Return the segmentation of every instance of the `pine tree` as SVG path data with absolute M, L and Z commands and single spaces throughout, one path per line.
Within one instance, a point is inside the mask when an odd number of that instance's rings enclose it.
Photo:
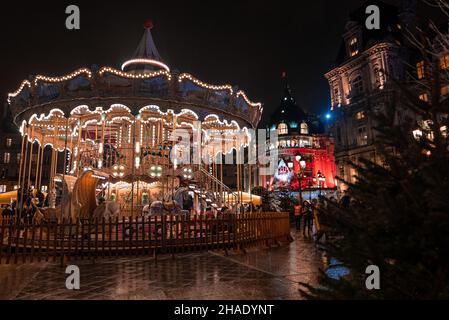
M 350 163 L 357 171 L 356 183 L 344 182 L 349 186 L 348 193 L 354 200 L 348 209 L 330 201 L 322 214 L 322 224 L 328 229 L 328 238 L 324 246 L 326 257 L 337 259 L 350 271 L 349 275 L 334 280 L 322 272 L 318 289 L 302 283 L 309 298 L 329 299 L 449 299 L 449 153 L 448 128 L 449 100 L 440 94 L 443 81 L 447 81 L 447 75 L 440 72 L 439 61 L 428 55 L 433 70 L 426 83 L 431 93 L 429 102 L 422 101 L 409 85 L 394 81 L 396 99 L 382 112 L 370 115 L 376 119 L 377 142 L 382 160 L 381 164 L 360 158 L 360 164 Z M 368 265 L 377 265 L 380 270 L 380 290 L 367 290 L 365 282 L 368 276 L 365 272 Z M 420 120 L 410 116 L 398 123 L 398 114 L 418 115 Z

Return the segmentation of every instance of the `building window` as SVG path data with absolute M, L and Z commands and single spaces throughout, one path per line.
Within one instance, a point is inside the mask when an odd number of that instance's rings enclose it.
M 380 89 L 383 89 L 384 87 L 385 81 L 385 77 L 383 72 L 377 67 L 374 70 L 376 82 L 376 86 Z
M 449 68 L 449 53 L 445 53 L 440 59 L 440 65 L 441 69 L 443 69 L 444 70 Z
M 424 61 L 421 61 L 416 64 L 416 70 L 418 79 L 423 79 L 424 77 Z
M 361 126 L 363 127 L 359 127 L 357 133 L 357 141 L 358 145 L 366 145 L 368 142 L 368 138 L 366 126 Z
M 281 135 L 288 134 L 288 128 L 287 124 L 283 123 L 280 123 L 278 126 L 278 135 Z
M 334 93 L 333 91 L 334 98 L 333 96 L 334 100 L 334 104 L 337 104 L 335 105 L 341 106 L 342 99 L 341 98 L 340 91 L 338 85 L 335 85 L 334 88 Z
M 7 147 L 11 147 L 12 143 L 12 139 L 10 138 L 6 138 L 6 145 Z
M 5 193 L 6 191 L 6 185 L 0 185 L 0 193 Z
M 17 152 L 16 157 L 17 164 L 20 164 L 21 154 L 22 153 L 18 153 Z
M 4 153 L 4 156 L 3 161 L 5 164 L 9 164 L 10 162 L 10 153 Z
M 428 94 L 426 93 L 421 94 L 419 95 L 419 99 L 423 101 L 428 102 L 429 98 L 428 99 Z
M 357 120 L 361 120 L 365 118 L 365 113 L 364 111 L 360 111 L 356 113 L 356 118 Z
M 309 130 L 308 132 L 308 127 L 307 123 L 303 122 L 302 122 L 300 126 L 300 133 L 303 134 L 308 134 Z
M 351 94 L 352 96 L 356 96 L 362 94 L 364 90 L 362 77 L 359 75 L 358 74 L 351 82 Z
M 449 94 L 449 85 L 445 85 L 447 86 L 443 86 L 441 89 L 441 95 L 445 96 Z
M 359 51 L 358 46 L 358 39 L 355 37 L 354 37 L 350 39 L 349 46 L 349 52 L 351 57 L 352 57 L 358 54 Z

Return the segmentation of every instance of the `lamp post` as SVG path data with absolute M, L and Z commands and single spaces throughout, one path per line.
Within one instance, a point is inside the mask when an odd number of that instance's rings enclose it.
M 298 197 L 299 205 L 301 205 L 302 201 L 301 183 L 302 177 L 303 172 L 306 166 L 306 162 L 303 160 L 301 160 L 301 155 L 299 154 L 298 153 L 295 157 L 295 159 L 299 166 L 299 169 L 297 174 L 298 176 Z

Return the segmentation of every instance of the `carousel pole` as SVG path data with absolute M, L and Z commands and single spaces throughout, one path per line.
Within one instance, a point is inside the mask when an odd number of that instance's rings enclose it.
M 65 178 L 67 159 L 67 146 L 68 134 L 69 120 L 67 117 L 66 123 L 64 145 L 64 160 L 63 164 L 62 181 L 62 187 L 61 198 L 62 196 L 61 203 L 61 221 L 63 221 L 64 216 L 63 209 L 64 207 L 62 202 L 64 201 L 65 191 Z M 63 256 L 63 254 L 61 257 L 62 260 Z
M 28 137 L 28 127 L 24 136 L 25 137 L 26 135 L 25 142 L 25 153 L 22 170 L 21 171 L 21 178 L 20 187 L 21 193 L 20 191 L 19 208 L 19 214 L 17 217 L 18 221 L 21 219 L 22 215 L 23 205 L 24 201 L 24 197 L 25 191 L 24 193 L 25 183 L 25 178 L 26 164 L 28 153 L 28 148 L 29 144 Z
M 248 171 L 248 177 L 249 175 L 248 182 L 249 191 L 250 203 L 250 212 L 252 213 L 253 204 L 252 197 L 252 192 L 251 188 L 252 184 L 252 167 L 250 163 L 248 163 L 249 170 Z M 249 151 L 249 146 L 248 149 Z
M 70 160 L 68 164 L 69 169 L 68 172 L 69 174 L 71 170 L 72 170 L 74 158 L 73 154 L 74 152 L 74 148 L 73 133 L 71 133 L 70 136 Z
M 135 167 L 135 163 L 133 155 L 131 158 L 132 164 L 132 169 L 131 188 L 131 218 L 133 218 L 134 208 L 134 183 Z M 135 144 L 135 130 L 136 118 L 134 118 L 134 120 L 132 123 L 132 146 L 136 145 Z M 134 153 L 134 148 L 131 148 L 131 155 L 135 154 Z
M 78 130 L 78 138 L 77 147 L 76 162 L 76 166 L 74 169 L 74 174 L 77 175 L 78 173 L 78 169 L 80 165 L 81 153 L 81 145 L 82 127 L 82 122 L 80 117 L 78 120 L 79 125 Z
M 52 155 L 51 164 L 50 185 L 50 193 L 55 187 L 54 179 L 56 168 L 57 154 L 56 137 L 58 134 L 59 129 L 58 124 L 55 117 L 54 124 L 53 138 Z M 55 154 L 56 152 L 56 156 L 55 158 Z
M 99 155 L 100 151 L 98 147 L 96 155 L 95 156 L 92 167 L 94 168 L 99 165 L 98 164 Z M 95 124 L 95 130 L 94 145 L 98 143 L 98 124 Z
M 237 201 L 239 205 L 240 203 L 240 179 L 239 174 L 240 176 L 239 159 L 239 152 L 237 148 L 236 149 L 236 156 L 237 174 L 237 183 L 236 181 L 237 188 L 237 192 L 238 198 Z
M 140 115 L 139 118 L 137 122 L 136 121 L 136 126 L 138 138 L 139 146 L 137 150 L 136 148 L 136 154 L 134 160 L 135 162 L 137 157 L 139 157 L 139 162 L 137 167 L 139 179 L 137 180 L 136 187 L 136 206 L 140 206 L 141 202 L 139 195 L 140 183 L 140 172 L 141 174 L 140 168 L 142 165 L 140 157 L 142 153 L 143 141 L 142 142 L 143 134 L 143 126 L 140 120 Z
M 22 140 L 20 156 L 19 169 L 18 180 L 18 184 L 16 185 L 20 186 L 21 182 L 22 169 L 23 161 L 23 156 L 25 141 L 25 131 L 22 137 Z
M 38 191 L 38 184 L 39 168 L 40 160 L 41 150 L 41 146 L 42 145 L 38 144 L 37 149 L 37 159 L 36 163 L 35 178 L 35 187 Z
M 43 137 L 43 140 L 41 150 L 41 155 L 40 166 L 38 182 L 39 188 L 43 187 L 42 186 L 42 178 L 43 166 L 43 162 L 45 146 L 45 140 Z
M 215 154 L 214 168 L 216 180 L 215 183 L 215 196 L 217 197 L 219 189 L 219 185 L 218 180 L 219 180 L 218 167 L 218 163 L 217 165 L 218 159 L 218 154 Z
M 172 201 L 174 201 L 174 186 L 175 168 L 175 163 L 173 163 L 172 166 L 172 186 L 171 190 L 172 196 Z M 176 129 L 176 125 L 177 119 L 175 114 L 173 114 L 173 121 L 172 136 L 172 138 L 174 134 Z M 175 145 L 176 145 L 174 139 L 171 140 L 173 140 L 172 151 L 176 152 L 175 153 L 175 158 L 177 157 L 176 150 L 177 152 Z
M 54 164 L 54 150 L 52 146 L 50 152 L 51 152 L 50 167 L 50 172 L 49 179 L 50 177 L 49 186 L 49 190 L 48 190 L 50 193 L 53 188 L 53 174 L 54 168 L 53 170 Z
M 221 198 L 221 202 L 220 204 L 222 208 L 223 206 L 224 197 L 223 186 L 223 155 L 224 154 L 220 153 L 220 182 L 221 180 L 220 188 Z
M 28 168 L 28 175 L 27 182 L 29 188 L 31 185 L 31 175 L 32 159 L 34 147 L 34 141 L 32 141 L 30 147 L 30 152 Z M 33 137 L 34 131 L 34 127 L 31 127 L 31 137 Z

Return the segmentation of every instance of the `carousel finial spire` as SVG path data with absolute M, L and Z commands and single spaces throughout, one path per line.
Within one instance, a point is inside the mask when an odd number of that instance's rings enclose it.
M 154 27 L 152 19 L 146 19 L 144 22 L 144 28 L 147 29 L 152 29 Z
M 154 26 L 153 21 L 150 19 L 145 20 L 143 25 L 145 29 L 143 36 L 132 58 L 124 63 L 122 66 L 122 70 L 131 71 L 131 72 L 140 70 L 141 71 L 153 71 L 159 69 L 164 69 L 169 72 L 171 71 L 168 66 L 162 62 L 162 59 L 155 45 L 151 32 L 151 30 Z

